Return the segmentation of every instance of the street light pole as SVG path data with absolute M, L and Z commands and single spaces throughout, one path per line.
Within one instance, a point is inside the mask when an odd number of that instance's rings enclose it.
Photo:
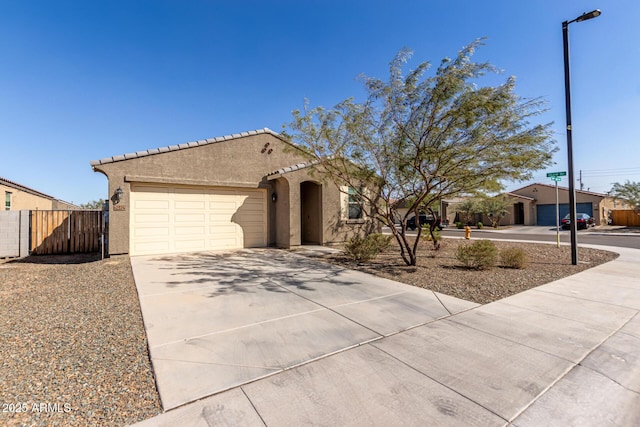
M 568 156 L 569 203 L 571 244 L 571 255 L 572 265 L 577 265 L 578 261 L 577 246 L 577 228 L 576 217 L 575 184 L 573 161 L 573 152 L 572 133 L 571 110 L 570 77 L 569 46 L 569 40 L 568 27 L 571 22 L 580 22 L 597 17 L 602 13 L 598 9 L 593 11 L 586 13 L 573 20 L 562 22 L 564 58 L 565 92 L 567 144 Z

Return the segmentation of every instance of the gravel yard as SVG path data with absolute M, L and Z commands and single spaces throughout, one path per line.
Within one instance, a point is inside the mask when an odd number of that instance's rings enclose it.
M 90 255 L 33 257 L 18 261 L 0 262 L 0 290 L 2 297 L 0 308 L 0 360 L 3 364 L 0 379 L 0 426 L 122 426 L 146 419 L 162 412 L 148 355 L 147 343 L 129 260 L 125 257 L 102 260 Z M 529 261 L 527 269 L 519 270 L 496 267 L 486 271 L 475 271 L 462 268 L 455 258 L 456 247 L 468 241 L 444 238 L 441 251 L 433 251 L 428 243 L 421 246 L 418 266 L 406 267 L 396 250 L 389 250 L 370 263 L 357 265 L 339 254 L 323 256 L 326 261 L 342 265 L 479 303 L 487 303 L 578 272 L 616 258 L 617 254 L 581 248 L 579 252 L 580 265 L 571 266 L 569 247 L 564 246 L 559 249 L 552 245 L 515 243 L 495 241 L 497 248 L 520 247 L 526 251 Z
M 30 257 L 23 261 L 0 262 L 0 290 L 2 297 L 0 308 L 0 359 L 2 366 L 0 377 L 0 426 L 110 426 L 120 426 L 143 420 L 162 412 L 148 355 L 147 343 L 131 268 L 127 258 L 99 259 L 92 255 Z
M 440 251 L 433 251 L 431 242 L 420 243 L 417 266 L 406 266 L 402 260 L 395 239 L 392 249 L 385 252 L 372 261 L 358 265 L 341 254 L 325 255 L 325 260 L 330 262 L 416 286 L 428 289 L 476 303 L 485 304 L 570 275 L 615 259 L 619 255 L 609 252 L 579 247 L 579 262 L 577 266 L 571 265 L 570 246 L 557 247 L 549 244 L 536 244 L 493 241 L 499 250 L 512 247 L 524 249 L 529 262 L 525 269 L 514 269 L 498 267 L 483 271 L 470 270 L 462 267 L 461 263 L 455 258 L 458 245 L 470 243 L 463 239 L 443 239 Z

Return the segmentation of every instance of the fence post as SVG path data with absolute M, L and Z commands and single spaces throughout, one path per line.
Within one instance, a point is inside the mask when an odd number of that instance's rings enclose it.
M 30 241 L 30 211 L 26 210 L 20 210 L 19 229 L 19 258 L 25 257 L 29 255 Z

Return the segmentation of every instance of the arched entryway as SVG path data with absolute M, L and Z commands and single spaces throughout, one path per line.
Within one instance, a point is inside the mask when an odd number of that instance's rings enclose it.
M 311 181 L 305 181 L 300 184 L 301 218 L 301 236 L 302 244 L 322 244 L 322 185 Z

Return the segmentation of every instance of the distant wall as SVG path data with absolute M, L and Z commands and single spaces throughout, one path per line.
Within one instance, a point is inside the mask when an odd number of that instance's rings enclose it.
M 22 211 L 0 211 L 0 258 L 13 257 L 24 257 L 29 255 L 29 211 L 24 210 Z
M 611 210 L 613 225 L 627 226 L 640 227 L 640 215 L 632 210 Z

